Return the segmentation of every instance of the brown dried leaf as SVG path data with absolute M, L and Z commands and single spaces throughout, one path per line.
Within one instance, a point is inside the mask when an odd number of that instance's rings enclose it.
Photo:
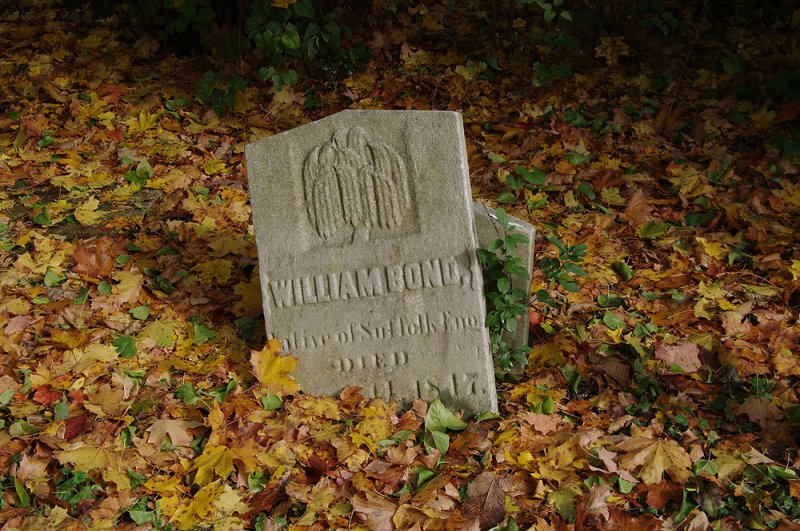
M 684 340 L 672 345 L 661 345 L 656 349 L 655 356 L 658 359 L 663 360 L 668 368 L 673 365 L 678 366 L 685 373 L 692 373 L 702 368 L 702 363 L 699 357 L 699 346 L 689 341 Z
M 368 493 L 357 495 L 353 501 L 353 507 L 354 511 L 362 514 L 366 517 L 366 524 L 369 529 L 377 531 L 391 531 L 395 529 L 392 519 L 397 509 L 396 504 L 388 499 Z
M 561 415 L 553 414 L 548 415 L 531 412 L 529 412 L 521 419 L 525 422 L 531 425 L 534 429 L 543 434 L 546 434 L 557 430 L 561 422 Z
M 114 271 L 114 261 L 121 251 L 122 246 L 122 242 L 116 242 L 112 239 L 108 237 L 103 237 L 97 240 L 82 243 L 76 247 L 73 256 L 76 264 L 73 268 L 74 272 L 92 279 L 96 279 L 107 278 Z
M 647 487 L 647 493 L 646 502 L 648 507 L 659 510 L 663 509 L 669 501 L 680 501 L 682 497 L 683 487 L 667 480 L 662 480 L 658 485 L 654 485 Z
M 749 396 L 736 410 L 737 415 L 746 415 L 751 422 L 757 422 L 760 427 L 764 428 L 770 423 L 781 418 L 782 414 L 779 408 L 763 397 Z
M 582 513 L 587 516 L 597 515 L 602 516 L 604 520 L 609 520 L 609 510 L 607 500 L 611 494 L 609 484 L 600 485 L 595 483 L 587 494 L 582 499 L 579 508 Z
M 629 470 L 633 470 L 640 466 L 639 476 L 645 484 L 650 485 L 661 483 L 662 475 L 666 471 L 677 483 L 685 483 L 691 475 L 689 468 L 691 464 L 691 460 L 687 452 L 674 440 L 652 439 L 640 437 L 626 439 L 617 446 L 628 453 L 620 459 L 620 466 Z
M 469 519 L 479 519 L 481 529 L 485 530 L 494 526 L 502 520 L 505 515 L 504 494 L 499 486 L 493 473 L 487 471 L 479 475 L 468 487 L 466 499 L 462 505 L 462 513 Z
M 202 423 L 183 419 L 161 419 L 154 422 L 146 431 L 149 432 L 148 443 L 158 445 L 160 445 L 166 435 L 168 435 L 173 445 L 188 447 L 193 439 L 193 436 L 186 432 L 188 429 L 195 428 L 203 425 Z

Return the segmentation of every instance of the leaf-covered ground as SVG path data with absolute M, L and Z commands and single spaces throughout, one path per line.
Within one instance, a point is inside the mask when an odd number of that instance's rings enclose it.
M 253 84 L 238 99 L 234 114 L 219 118 L 195 97 L 204 61 L 173 56 L 117 18 L 98 21 L 51 3 L 30 1 L 5 9 L 0 17 L 0 521 L 1 529 L 329 529 L 485 529 L 499 523 L 507 529 L 708 529 L 795 529 L 800 513 L 798 380 L 800 279 L 800 199 L 797 92 L 789 65 L 798 63 L 797 21 L 765 19 L 720 30 L 713 13 L 685 13 L 685 26 L 668 40 L 657 34 L 596 41 L 599 45 L 567 61 L 543 46 L 496 49 L 494 35 L 473 29 L 493 16 L 434 3 L 401 7 L 399 14 L 361 27 L 375 55 L 366 71 L 329 86 L 312 82 L 278 92 Z M 534 274 L 530 365 L 521 381 L 500 383 L 500 418 L 462 423 L 439 404 L 416 403 L 408 412 L 349 388 L 336 398 L 303 395 L 289 375 L 295 362 L 264 341 L 243 151 L 244 144 L 343 109 L 451 109 L 463 112 L 475 195 L 537 225 L 537 262 L 549 265 Z M 568 79 L 547 85 L 545 68 L 563 59 L 573 70 Z M 584 259 L 565 260 L 555 243 L 588 246 Z M 533 22 L 515 19 L 514 29 Z

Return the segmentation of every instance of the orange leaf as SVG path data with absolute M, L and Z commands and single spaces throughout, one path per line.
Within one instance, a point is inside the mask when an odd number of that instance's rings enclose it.
M 73 257 L 76 261 L 76 265 L 73 269 L 76 273 L 83 275 L 89 278 L 97 279 L 109 276 L 114 269 L 114 260 L 121 251 L 122 244 L 106 236 L 95 241 L 82 244 L 77 247 L 74 252 Z

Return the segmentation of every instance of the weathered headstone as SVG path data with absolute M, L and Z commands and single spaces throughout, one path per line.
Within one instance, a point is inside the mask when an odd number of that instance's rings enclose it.
M 477 259 L 466 150 L 460 114 L 440 111 L 344 111 L 321 120 L 247 145 L 246 156 L 267 331 L 300 359 L 296 376 L 305 392 L 333 395 L 349 384 L 365 387 L 367 396 L 393 397 L 406 406 L 415 398 L 438 399 L 453 408 L 463 409 L 469 414 L 497 408 L 492 362 L 489 351 L 480 268 Z
M 509 216 L 509 224 L 513 232 L 525 235 L 528 239 L 528 243 L 517 245 L 515 254 L 519 259 L 521 264 L 529 274 L 524 278 L 512 277 L 512 287 L 520 289 L 529 294 L 533 269 L 535 232 L 535 228 L 530 224 L 516 217 Z M 505 238 L 507 234 L 500 225 L 494 212 L 483 204 L 474 201 L 473 209 L 477 235 L 480 248 L 487 248 L 494 240 Z M 527 345 L 529 330 L 529 316 L 525 314 L 517 319 L 517 328 L 512 332 L 506 332 L 504 338 L 509 345 L 513 347 Z M 524 303 L 530 303 L 529 296 Z

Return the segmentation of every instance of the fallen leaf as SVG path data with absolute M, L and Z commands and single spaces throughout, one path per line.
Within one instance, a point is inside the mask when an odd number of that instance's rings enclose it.
M 479 519 L 481 531 L 493 527 L 505 517 L 504 494 L 492 472 L 487 471 L 482 473 L 472 481 L 467 489 L 466 497 L 462 505 L 462 512 L 467 519 Z
M 368 528 L 373 531 L 393 531 L 395 528 L 392 519 L 397 510 L 397 506 L 394 502 L 382 497 L 367 492 L 358 494 L 353 501 L 353 510 L 365 516 L 365 522 Z
M 669 501 L 680 502 L 682 498 L 683 488 L 682 486 L 664 479 L 658 485 L 654 485 L 647 487 L 647 493 L 646 502 L 648 507 L 659 510 L 663 509 Z
M 661 345 L 656 349 L 655 354 L 656 358 L 664 361 L 668 369 L 674 365 L 678 367 L 685 373 L 691 373 L 697 371 L 703 366 L 699 356 L 699 346 L 689 341 L 684 340 L 672 345 Z
M 578 508 L 579 512 L 587 516 L 593 516 L 595 515 L 602 516 L 604 520 L 609 520 L 609 510 L 607 500 L 611 496 L 609 483 L 604 485 L 594 484 L 589 491 L 582 499 Z
M 111 238 L 103 237 L 97 240 L 83 243 L 77 246 L 73 253 L 73 258 L 77 264 L 73 267 L 73 271 L 88 278 L 95 279 L 107 278 L 114 271 L 115 259 L 120 252 L 120 244 Z
M 527 412 L 522 418 L 523 421 L 531 425 L 534 429 L 543 434 L 547 434 L 557 430 L 561 423 L 561 416 L 557 414 L 543 414 L 532 412 Z
M 632 471 L 639 467 L 639 476 L 645 484 L 650 485 L 660 483 L 664 472 L 668 473 L 674 481 L 681 484 L 686 482 L 691 476 L 690 470 L 691 460 L 685 449 L 672 439 L 650 439 L 641 437 L 627 439 L 616 445 L 622 450 L 628 453 L 620 459 L 619 466 Z
M 204 425 L 202 423 L 183 419 L 161 419 L 154 422 L 146 431 L 150 434 L 147 442 L 151 444 L 160 445 L 165 436 L 168 435 L 172 444 L 176 446 L 181 446 L 188 447 L 194 438 L 186 430 Z
M 261 351 L 251 350 L 250 360 L 255 377 L 267 390 L 289 393 L 293 393 L 299 390 L 298 384 L 289 374 L 296 370 L 297 358 L 291 355 L 281 356 L 281 343 L 276 339 L 271 339 Z
M 769 424 L 781 418 L 782 414 L 779 408 L 764 397 L 749 396 L 744 401 L 736 410 L 736 415 L 746 415 L 751 422 L 757 422 L 762 429 L 766 428 Z
M 236 456 L 234 452 L 226 446 L 220 445 L 207 445 L 204 449 L 202 454 L 195 459 L 191 468 L 197 471 L 193 482 L 202 487 L 207 486 L 215 477 L 226 478 L 234 469 L 234 460 Z

